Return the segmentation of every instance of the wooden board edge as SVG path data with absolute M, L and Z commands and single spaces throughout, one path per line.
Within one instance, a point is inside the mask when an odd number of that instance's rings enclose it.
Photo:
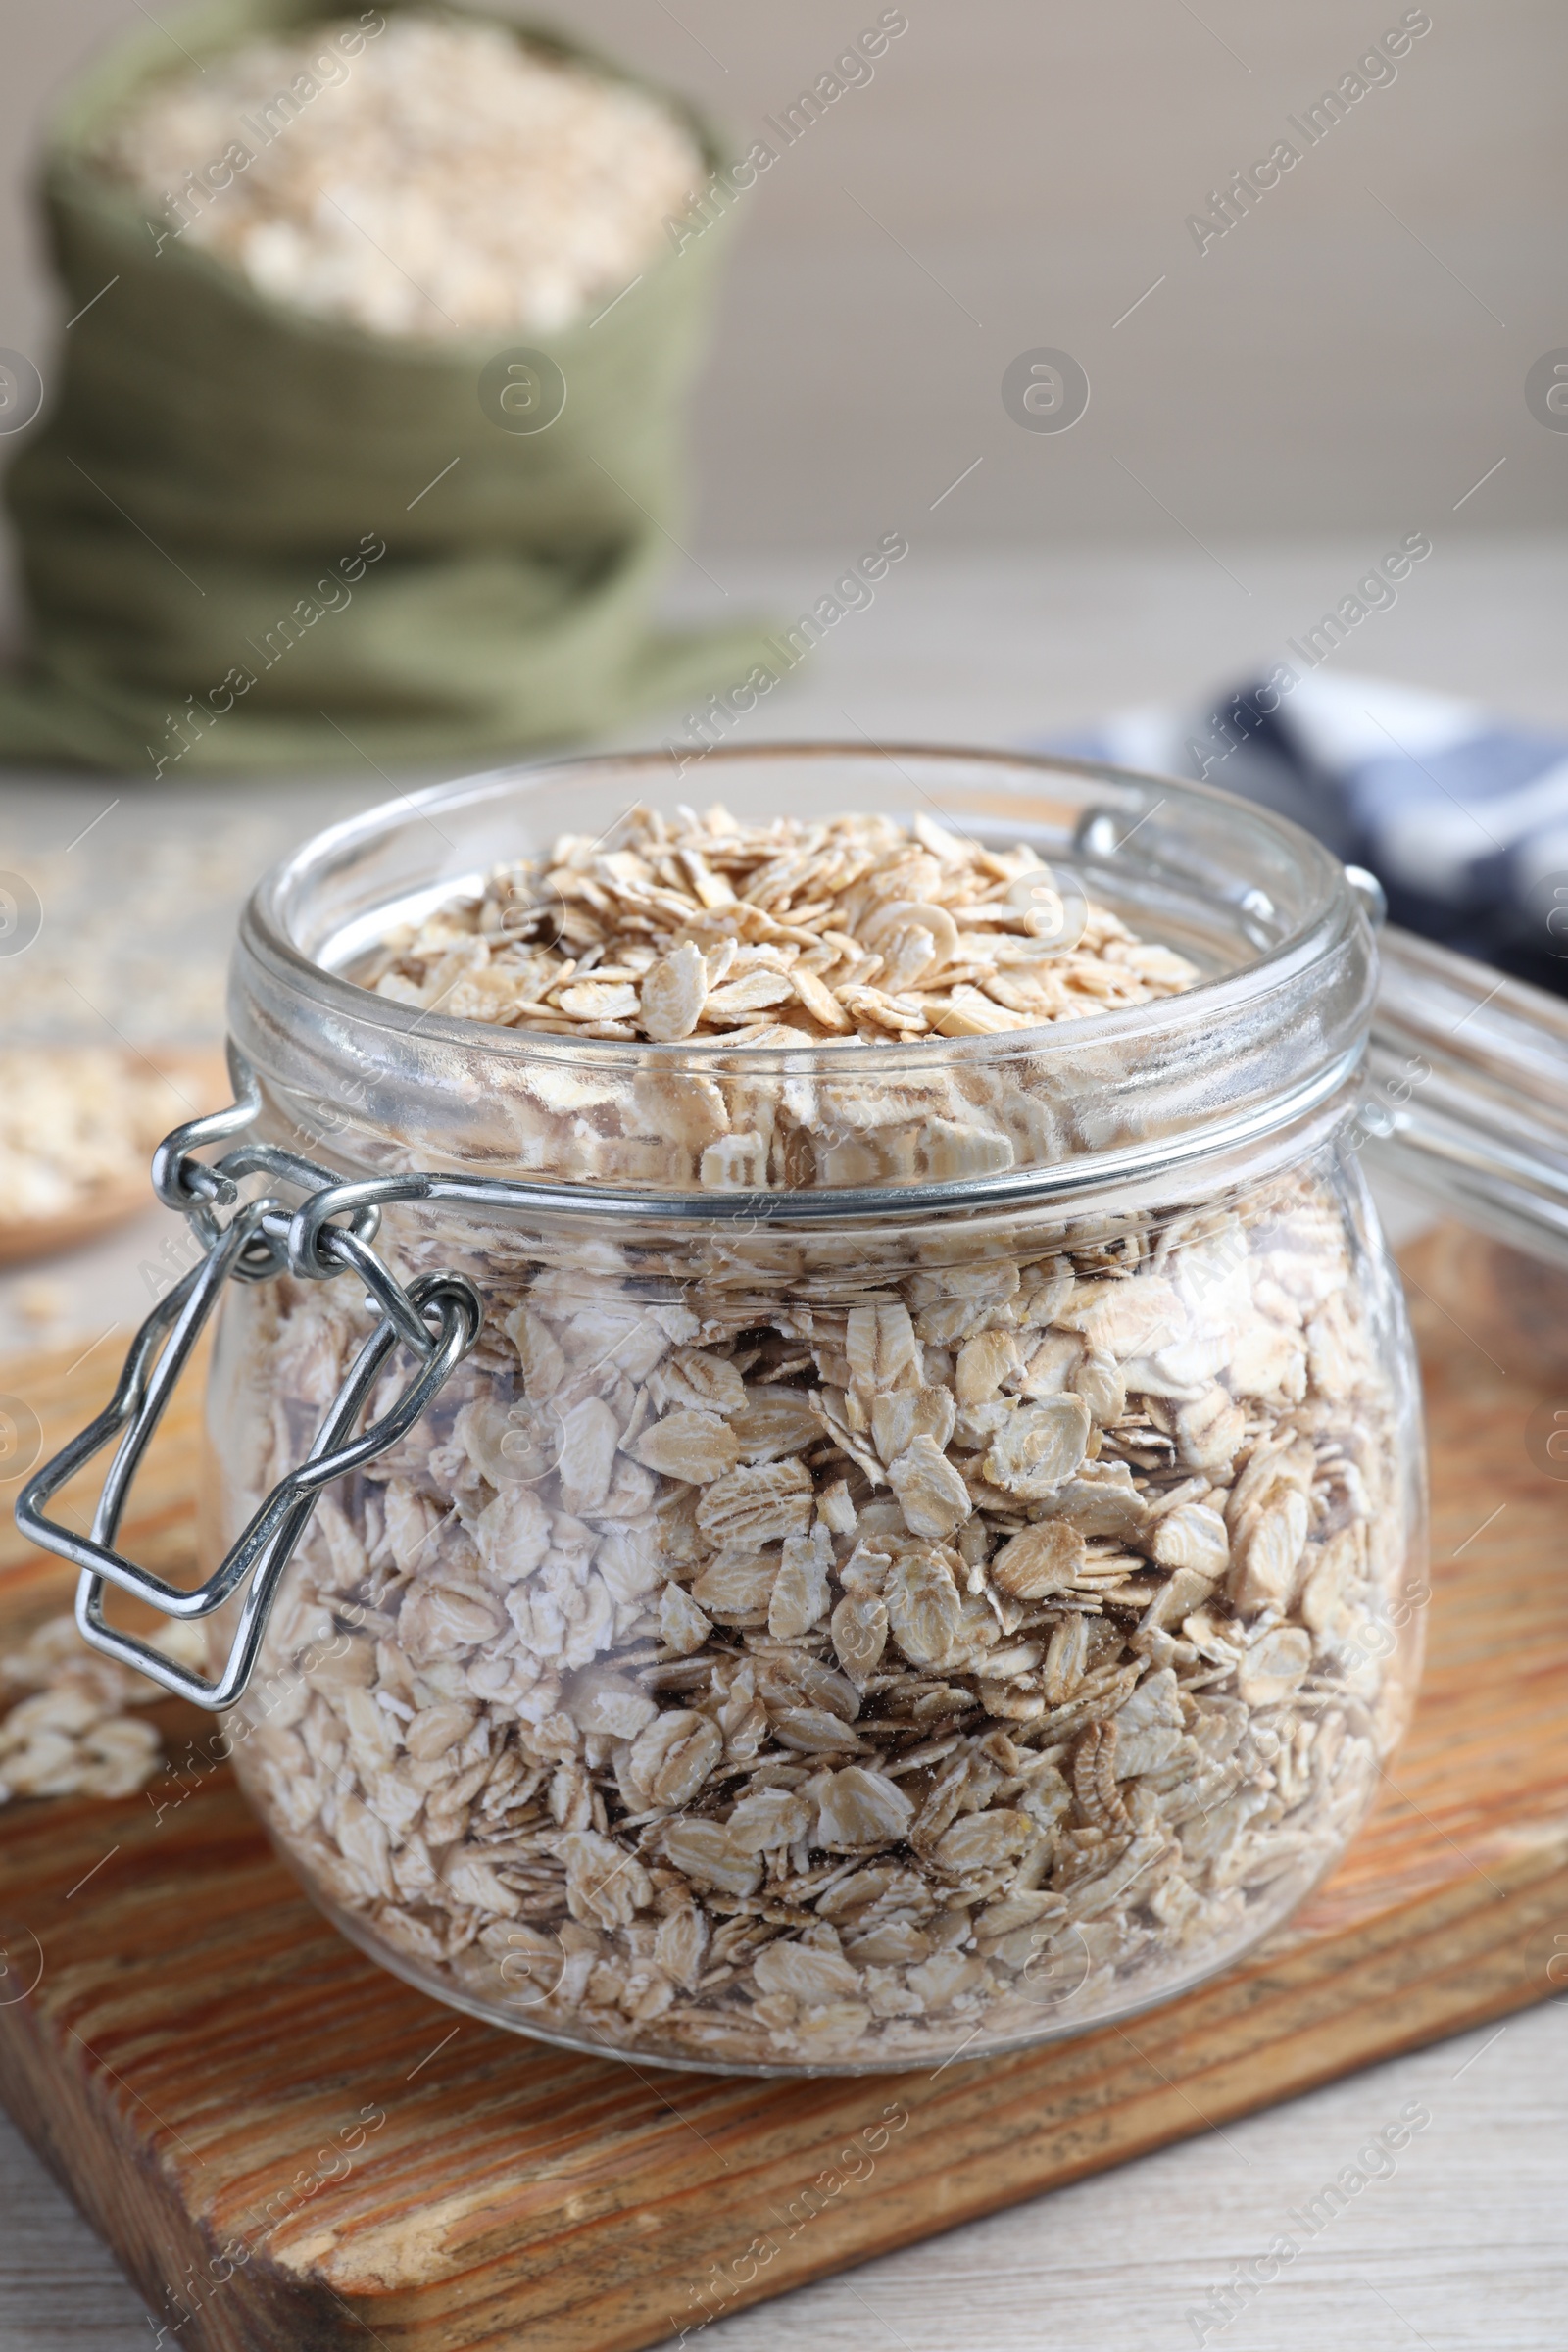
M 187 2352 L 257 2352 L 261 2345 L 287 2344 L 292 2352 L 332 2352 L 352 2341 L 364 2352 L 365 2326 L 342 2327 L 342 2310 L 330 2331 L 318 2325 L 313 2307 L 328 2309 L 335 2298 L 300 2295 L 280 2274 L 269 2281 L 259 2267 L 253 2293 L 230 2300 L 232 2288 L 219 2283 L 222 2250 L 181 2200 L 174 2181 L 149 2157 L 131 2158 L 111 2123 L 100 2078 L 45 2049 L 35 2027 L 24 2026 L 18 2034 L 0 2034 L 0 2103 L 61 2188 L 111 2251 L 165 2333 L 156 2336 L 157 2352 L 177 2344 Z M 75 2150 L 100 2149 L 102 2167 L 73 2157 Z
M 156 2164 L 114 2157 L 101 2175 L 68 2158 L 68 2147 L 111 2147 L 115 2082 L 86 2063 L 61 2066 L 31 2022 L 0 2034 L 0 2094 L 32 2144 L 187 2352 L 247 2352 L 279 2341 L 305 2352 L 364 2352 L 367 2333 L 393 2352 L 446 2342 L 469 2352 L 511 2352 L 524 2328 L 530 2352 L 632 2352 L 856 2264 L 1114 2166 L 1391 2057 L 1522 2009 L 1559 1989 L 1546 1970 L 1568 1943 L 1568 1866 L 1558 1851 L 1519 1857 L 1499 1891 L 1446 1888 L 1344 1939 L 1239 1970 L 1200 1993 L 1067 2045 L 1084 2079 L 1051 2096 L 1028 2061 L 1010 2072 L 994 2132 L 979 2132 L 969 2111 L 986 2093 L 982 2068 L 959 2068 L 941 2104 L 952 2108 L 941 2129 L 909 2142 L 888 2128 L 860 2181 L 832 2192 L 824 2185 L 838 2141 L 853 2136 L 840 2118 L 815 2146 L 776 2149 L 733 2184 L 722 2178 L 681 2197 L 685 2251 L 674 2265 L 657 2255 L 672 2217 L 631 2206 L 563 2230 L 544 2269 L 521 2277 L 517 2252 L 502 2249 L 459 2275 L 384 2295 L 337 2286 L 318 2269 L 299 2277 L 256 2254 L 221 2284 L 222 2253 Z M 861 2078 L 868 2113 L 915 2104 L 914 2077 Z M 1188 2066 L 1179 2070 L 1171 2044 L 1196 2007 Z M 597 2275 L 605 2282 L 586 2300 L 582 2282 Z

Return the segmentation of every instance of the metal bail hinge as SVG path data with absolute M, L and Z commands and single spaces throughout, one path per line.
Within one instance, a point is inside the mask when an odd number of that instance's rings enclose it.
M 269 1145 L 244 1145 L 212 1167 L 192 1156 L 201 1144 L 225 1139 L 252 1123 L 260 1104 L 254 1080 L 235 1056 L 236 1103 L 172 1132 L 154 1157 L 154 1184 L 164 1201 L 185 1212 L 207 1248 L 204 1256 L 149 1313 L 131 1344 L 113 1397 L 102 1413 L 25 1484 L 16 1507 L 17 1525 L 33 1543 L 78 1567 L 76 1625 L 89 1644 L 201 1707 L 217 1711 L 233 1705 L 250 1681 L 279 1580 L 324 1486 L 391 1448 L 412 1427 L 477 1339 L 483 1315 L 477 1293 L 466 1276 L 450 1273 L 424 1275 L 404 1288 L 368 1245 L 380 1217 L 367 1185 L 348 1188 L 349 1228 L 325 1223 L 335 1208 L 320 1197 L 339 1190 L 332 1172 Z M 313 1279 L 328 1279 L 353 1268 L 380 1311 L 302 1464 L 274 1485 L 227 1554 L 202 1586 L 184 1592 L 122 1556 L 113 1546 L 132 1479 L 190 1353 L 229 1278 L 262 1281 L 286 1268 Z M 211 1683 L 104 1618 L 105 1586 L 111 1583 L 178 1621 L 209 1616 L 248 1582 L 237 1631 L 221 1677 Z M 84 1465 L 117 1437 L 120 1441 L 98 1498 L 91 1534 L 85 1537 L 46 1515 L 45 1505 Z M 395 1402 L 356 1438 L 353 1429 L 388 1355 L 400 1344 L 415 1357 L 415 1369 Z M 221 1227 L 214 1211 L 236 1202 L 238 1178 L 260 1171 L 306 1189 L 313 1218 L 270 1196 L 241 1203 Z

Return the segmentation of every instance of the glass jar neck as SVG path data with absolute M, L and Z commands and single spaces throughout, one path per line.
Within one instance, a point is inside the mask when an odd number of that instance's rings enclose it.
M 709 790 L 741 819 L 822 818 L 852 808 L 907 818 L 923 810 L 994 847 L 1024 841 L 1145 937 L 1174 947 L 1200 966 L 1200 981 L 1181 994 L 1104 1013 L 989 1036 L 844 1047 L 734 1050 L 530 1036 L 380 998 L 345 976 L 371 945 L 448 898 L 475 894 L 493 868 L 544 851 L 563 828 L 606 837 L 637 803 L 671 804 L 692 792 L 663 755 L 610 757 L 500 773 L 433 789 L 319 836 L 265 880 L 246 909 L 234 961 L 229 1004 L 234 1039 L 261 1078 L 274 1122 L 349 1176 L 414 1167 L 574 1192 L 601 1215 L 621 1200 L 735 1216 L 759 1213 L 754 1196 L 793 1196 L 791 1212 L 870 1214 L 1081 1194 L 1168 1177 L 1190 1193 L 1203 1171 L 1319 1118 L 1338 1100 L 1361 1052 L 1372 1008 L 1376 957 L 1367 921 L 1336 859 L 1287 821 L 1200 787 L 1082 763 L 1015 756 L 786 745 L 710 756 Z

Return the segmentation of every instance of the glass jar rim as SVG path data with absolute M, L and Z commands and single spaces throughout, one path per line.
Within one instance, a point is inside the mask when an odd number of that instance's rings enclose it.
M 1049 863 L 1070 864 L 1097 898 L 1133 914 L 1144 936 L 1184 947 L 1211 937 L 1214 967 L 1182 993 L 1055 1024 L 914 1043 L 733 1047 L 530 1035 L 384 998 L 347 978 L 344 968 L 397 921 L 477 889 L 491 868 L 539 850 L 566 824 L 590 824 L 606 804 L 673 803 L 683 770 L 667 752 L 601 754 L 498 768 L 387 801 L 312 838 L 263 877 L 242 914 L 230 994 L 235 1042 L 262 1074 L 287 1093 L 334 1093 L 346 1075 L 369 1066 L 386 1083 L 472 1099 L 473 1091 L 574 1071 L 612 1089 L 647 1074 L 862 1089 L 945 1079 L 981 1089 L 994 1079 L 1074 1108 L 1074 1143 L 1015 1161 L 1015 1183 L 1042 1182 L 1064 1162 L 1104 1157 L 1104 1102 L 1138 1098 L 1122 1145 L 1175 1145 L 1182 1160 L 1250 1133 L 1274 1130 L 1340 1087 L 1363 1049 L 1375 985 L 1375 946 L 1360 903 L 1337 858 L 1286 817 L 1205 786 L 1062 756 L 921 746 L 782 741 L 755 747 L 715 746 L 700 763 L 727 803 L 741 790 L 772 800 L 765 812 L 929 806 L 948 828 L 985 828 L 993 840 L 1031 838 Z M 414 1165 L 433 1147 L 446 1166 L 466 1163 L 464 1137 L 431 1127 L 411 1140 Z M 516 1174 L 576 1183 L 572 1169 L 520 1166 Z M 662 1200 L 688 1187 L 656 1184 Z

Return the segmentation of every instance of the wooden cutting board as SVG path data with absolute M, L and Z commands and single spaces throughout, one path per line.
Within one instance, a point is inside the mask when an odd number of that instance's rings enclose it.
M 55 1798 L 0 1810 L 0 2095 L 186 2352 L 381 2346 L 384 2352 L 529 2345 L 529 2352 L 606 2352 L 655 2343 L 753 2301 L 1547 1996 L 1568 1979 L 1568 1486 L 1549 1476 L 1540 1435 L 1568 1390 L 1563 1283 L 1451 1228 L 1426 1239 L 1407 1262 L 1426 1364 L 1435 1477 L 1435 1591 L 1424 1699 L 1372 1820 L 1341 1869 L 1267 1951 L 1185 1999 L 1036 2054 L 869 2079 L 786 2082 L 664 2073 L 533 2046 L 436 2004 L 368 1963 L 310 1909 L 242 1805 L 227 1770 L 201 1759 L 213 1723 L 172 1702 L 159 1709 L 172 1769 L 147 1795 L 116 1803 Z M 145 1472 L 127 1534 L 132 1551 L 170 1571 L 189 1557 L 197 1400 L 187 1396 Z M 97 1408 L 113 1369 L 103 1349 L 77 1369 L 8 1367 L 0 1385 L 25 1396 L 53 1443 Z M 19 1543 L 0 1539 L 0 1642 L 64 1605 L 69 1580 Z

